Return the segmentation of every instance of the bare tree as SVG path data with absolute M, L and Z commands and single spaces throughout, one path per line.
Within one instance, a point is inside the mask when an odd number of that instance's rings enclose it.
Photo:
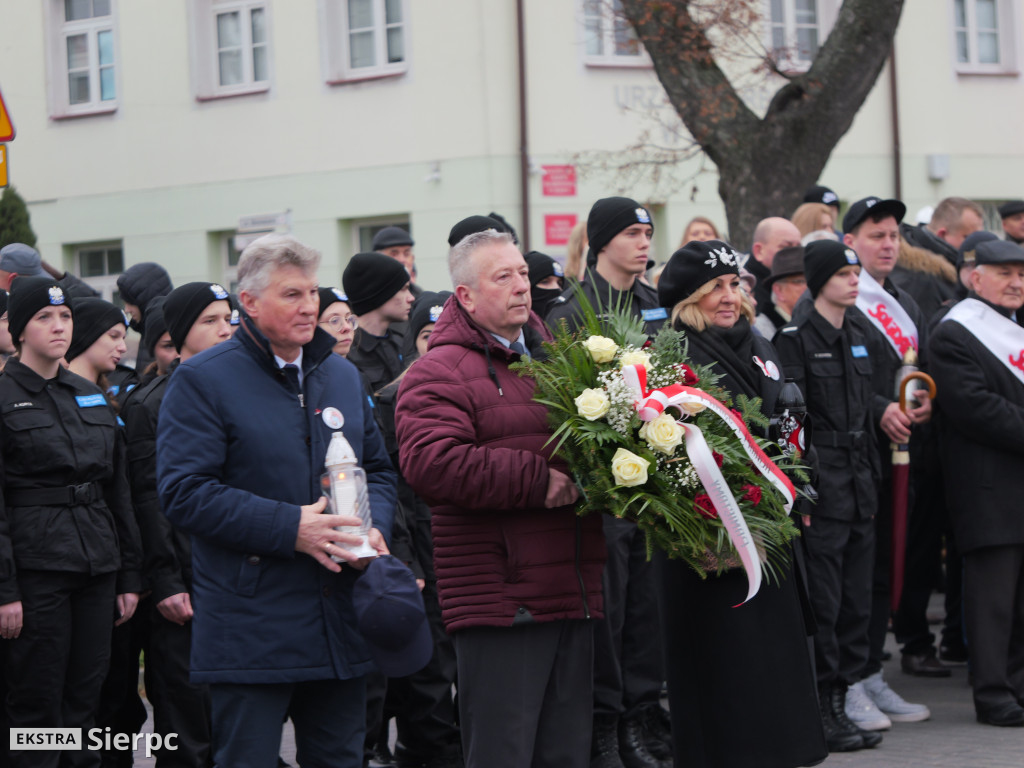
M 759 17 L 760 0 L 621 0 L 622 9 L 645 47 L 670 102 L 698 146 L 718 166 L 719 192 L 726 209 L 730 235 L 736 245 L 747 246 L 757 221 L 769 215 L 787 214 L 798 205 L 806 188 L 816 182 L 838 140 L 847 132 L 889 55 L 904 0 L 844 0 L 831 32 L 805 72 L 787 72 L 779 62 L 778 52 L 762 50 L 759 65 L 785 81 L 773 95 L 762 118 L 750 108 L 723 69 L 721 57 L 731 42 L 733 54 L 745 28 L 749 33 Z

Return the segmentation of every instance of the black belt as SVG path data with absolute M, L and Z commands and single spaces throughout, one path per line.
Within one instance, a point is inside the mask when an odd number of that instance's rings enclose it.
M 855 448 L 862 447 L 866 441 L 866 432 L 862 431 L 847 432 L 843 432 L 819 430 L 814 430 L 812 434 L 812 443 L 817 446 L 822 447 L 845 448 Z
M 101 483 L 97 482 L 54 488 L 28 489 L 10 489 L 4 495 L 5 504 L 12 507 L 49 506 L 72 506 L 87 505 L 100 500 L 103 496 Z

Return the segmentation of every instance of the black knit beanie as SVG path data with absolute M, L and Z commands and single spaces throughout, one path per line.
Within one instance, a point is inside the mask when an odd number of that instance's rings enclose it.
M 422 329 L 429 323 L 436 323 L 447 300 L 454 294 L 450 291 L 432 292 L 425 291 L 418 296 L 411 307 L 408 323 L 408 329 L 403 340 L 403 357 L 409 363 L 418 356 L 416 348 L 416 338 Z
M 322 317 L 325 312 L 332 304 L 340 302 L 349 303 L 348 296 L 339 289 L 331 287 L 321 287 L 318 289 L 319 297 L 319 308 L 318 317 Z
M 592 207 L 587 220 L 587 232 L 589 244 L 588 265 L 596 264 L 597 257 L 613 238 L 629 226 L 639 223 L 653 226 L 653 220 L 648 210 L 632 199 L 623 197 L 610 197 L 597 200 Z
M 174 289 L 166 298 L 163 306 L 164 318 L 167 328 L 176 349 L 180 352 L 188 334 L 196 320 L 209 304 L 221 300 L 226 301 L 230 304 L 228 292 L 219 284 L 206 282 L 191 282 Z
M 687 298 L 708 282 L 720 276 L 731 274 L 739 276 L 739 256 L 729 244 L 719 240 L 691 241 L 675 252 L 670 258 L 658 281 L 658 295 L 661 306 L 671 309 L 677 304 Z
M 14 278 L 8 300 L 9 329 L 13 340 L 17 343 L 27 324 L 37 312 L 47 306 L 56 306 L 67 305 L 74 312 L 64 291 L 56 281 L 48 277 L 18 277 Z
M 393 258 L 377 253 L 358 253 L 351 258 L 343 273 L 342 280 L 345 294 L 349 297 L 349 304 L 354 315 L 361 316 L 383 305 L 410 282 L 410 276 L 402 264 Z
M 168 330 L 164 312 L 164 306 L 167 296 L 160 296 L 151 300 L 147 307 L 145 331 L 142 340 L 143 347 L 151 357 L 155 354 L 155 348 L 160 339 Z
M 64 359 L 70 362 L 85 352 L 104 334 L 118 324 L 128 328 L 128 319 L 123 311 L 108 301 L 98 298 L 79 298 L 72 302 L 74 318 L 72 339 Z
M 488 216 L 479 215 L 475 215 L 466 218 L 455 224 L 450 231 L 448 242 L 449 246 L 453 247 L 464 238 L 470 235 L 489 230 L 493 230 L 500 233 L 507 231 L 502 223 Z
M 560 278 L 564 278 L 564 270 L 561 264 L 547 254 L 535 251 L 530 251 L 523 256 L 528 266 L 529 281 L 531 286 L 535 286 L 542 281 L 553 275 Z
M 838 241 L 830 240 L 811 241 L 805 248 L 804 272 L 808 287 L 812 296 L 816 298 L 821 289 L 836 272 L 849 265 L 859 265 L 860 263 L 856 253 L 848 246 Z

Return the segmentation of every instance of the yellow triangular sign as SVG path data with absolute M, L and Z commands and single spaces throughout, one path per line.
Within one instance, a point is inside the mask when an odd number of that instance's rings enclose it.
M 15 132 L 8 112 L 3 100 L 2 94 L 0 94 L 0 142 L 6 142 L 11 140 L 15 137 Z

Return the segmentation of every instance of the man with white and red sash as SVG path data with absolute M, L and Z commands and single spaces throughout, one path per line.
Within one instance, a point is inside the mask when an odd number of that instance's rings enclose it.
M 976 249 L 976 269 L 970 278 L 970 296 L 953 307 L 934 330 L 929 346 L 931 369 L 939 392 L 937 420 L 946 486 L 956 538 L 963 552 L 965 624 L 971 659 L 974 702 L 979 722 L 1000 726 L 1024 726 L 1024 516 L 1021 505 L 1024 494 L 1024 330 L 1015 322 L 1024 302 L 1024 249 L 1013 243 L 999 240 L 980 243 Z
M 867 197 L 852 204 L 843 219 L 844 243 L 855 250 L 862 264 L 857 301 L 858 318 L 867 330 L 867 339 L 872 365 L 873 413 L 878 432 L 878 448 L 882 472 L 878 495 L 868 661 L 862 675 L 863 686 L 853 687 L 847 703 L 847 712 L 853 721 L 866 728 L 869 723 L 888 725 L 886 721 L 913 722 L 927 719 L 931 715 L 927 706 L 907 702 L 889 687 L 882 674 L 882 657 L 890 613 L 890 571 L 892 528 L 892 443 L 910 446 L 912 464 L 918 441 L 911 439 L 912 427 L 931 419 L 931 404 L 926 392 L 920 394 L 918 407 L 902 412 L 896 397 L 895 380 L 907 352 L 920 356 L 926 326 L 920 310 L 911 295 L 897 288 L 889 278 L 896 265 L 900 239 L 899 226 L 906 211 L 905 205 L 897 200 Z

